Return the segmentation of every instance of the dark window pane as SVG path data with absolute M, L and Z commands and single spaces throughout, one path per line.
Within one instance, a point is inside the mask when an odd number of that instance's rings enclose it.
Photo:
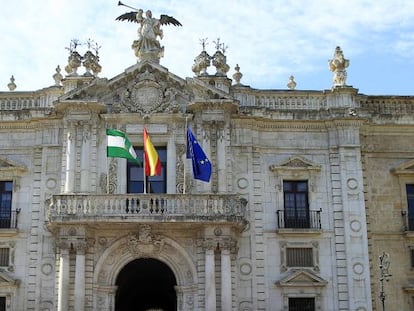
M 166 193 L 166 164 L 167 152 L 166 147 L 159 147 L 155 146 L 157 152 L 160 160 L 162 168 L 160 176 L 144 176 L 144 170 L 142 165 L 140 166 L 136 165 L 133 161 L 128 161 L 127 168 L 127 193 L 144 193 L 144 178 L 146 182 L 146 193 Z M 143 147 L 134 147 L 139 159 L 143 159 Z
M 11 217 L 12 201 L 12 193 L 13 183 L 10 181 L 0 181 L 0 228 L 10 228 Z
M 406 187 L 407 200 L 408 214 L 408 227 L 410 231 L 414 230 L 414 185 L 412 184 L 407 184 Z
M 310 220 L 308 200 L 308 188 L 307 181 L 283 181 L 284 197 L 284 224 L 286 228 L 309 228 L 310 224 Z
M 314 298 L 289 298 L 289 311 L 314 311 L 315 309 L 315 303 Z
M 6 297 L 0 297 L 0 311 L 6 311 Z

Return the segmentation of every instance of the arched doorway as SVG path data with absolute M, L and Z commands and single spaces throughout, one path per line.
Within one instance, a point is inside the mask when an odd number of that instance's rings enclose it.
M 132 261 L 125 266 L 120 272 L 116 280 L 117 290 L 115 300 L 115 311 L 145 311 L 149 309 L 159 309 L 165 311 L 177 311 L 177 299 L 174 287 L 177 283 L 173 272 L 166 264 L 158 260 L 150 258 L 141 258 Z

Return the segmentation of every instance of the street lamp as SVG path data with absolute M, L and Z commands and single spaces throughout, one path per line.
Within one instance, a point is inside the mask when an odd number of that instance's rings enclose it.
M 379 257 L 379 266 L 381 275 L 380 276 L 380 287 L 381 289 L 379 297 L 381 301 L 382 305 L 382 310 L 385 311 L 385 297 L 386 297 L 384 289 L 384 280 L 389 282 L 389 278 L 392 276 L 388 271 L 390 264 L 389 254 L 384 252 Z

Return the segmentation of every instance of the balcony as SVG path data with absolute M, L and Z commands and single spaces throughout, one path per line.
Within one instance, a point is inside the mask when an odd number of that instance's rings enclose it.
M 61 194 L 53 195 L 46 209 L 47 220 L 50 226 L 62 224 L 74 224 L 85 223 L 93 225 L 105 225 L 124 223 L 122 224 L 153 223 L 173 223 L 177 224 L 190 223 L 224 223 L 243 227 L 245 223 L 246 200 L 232 194 L 185 194 L 121 194 L 117 195 L 111 194 Z
M 321 210 L 315 211 L 309 211 L 304 215 L 287 215 L 286 210 L 279 210 L 276 212 L 277 216 L 277 224 L 278 230 L 276 231 L 280 234 L 290 235 L 313 234 L 319 234 L 322 232 L 321 221 Z
M 16 209 L 18 210 L 13 210 L 6 212 L 1 215 L 0 216 L 0 237 L 11 237 L 17 235 L 18 231 L 17 229 L 18 223 L 18 216 L 20 212 L 20 209 Z

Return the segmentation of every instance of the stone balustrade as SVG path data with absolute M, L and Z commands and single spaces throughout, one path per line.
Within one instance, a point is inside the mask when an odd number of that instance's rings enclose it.
M 321 92 L 268 92 L 266 93 L 236 93 L 235 96 L 237 100 L 239 100 L 241 107 L 249 107 L 265 108 L 273 110 L 315 110 L 326 109 L 327 105 L 327 100 L 325 94 Z
M 209 219 L 231 221 L 240 221 L 244 219 L 246 207 L 246 200 L 231 194 L 195 194 L 184 195 L 180 194 L 99 194 L 95 195 L 87 194 L 60 194 L 58 195 L 53 195 L 47 207 L 46 211 L 49 222 L 61 222 L 77 220 L 100 221 L 100 217 L 106 221 L 110 221 L 112 216 L 114 220 L 121 218 L 134 220 L 133 219 L 146 217 L 187 221 L 195 221 L 200 220 L 204 221 Z

